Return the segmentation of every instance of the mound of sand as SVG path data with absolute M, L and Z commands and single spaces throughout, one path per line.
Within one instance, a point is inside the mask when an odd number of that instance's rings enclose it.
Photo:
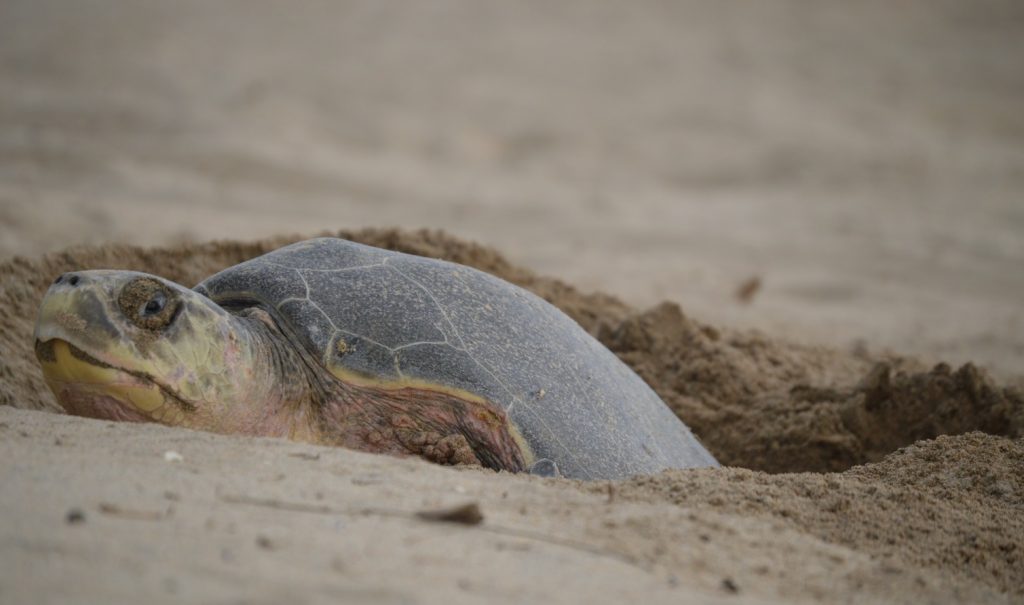
M 753 332 L 713 327 L 693 320 L 671 302 L 640 312 L 607 295 L 582 293 L 565 284 L 512 266 L 493 250 L 436 233 L 368 230 L 340 234 L 360 242 L 467 264 L 527 287 L 563 309 L 646 379 L 723 463 L 735 468 L 672 472 L 625 482 L 583 484 L 441 467 L 268 440 L 249 440 L 152 427 L 130 426 L 3 410 L 5 510 L 19 511 L 2 522 L 4 556 L 32 562 L 55 556 L 73 571 L 60 586 L 81 580 L 99 596 L 117 594 L 88 583 L 92 571 L 110 571 L 134 547 L 144 570 L 166 569 L 167 578 L 121 578 L 172 594 L 204 573 L 174 554 L 188 549 L 188 538 L 204 541 L 203 519 L 217 527 L 226 517 L 245 534 L 271 522 L 304 557 L 336 556 L 308 517 L 351 518 L 358 503 L 389 501 L 403 511 L 443 504 L 451 490 L 479 502 L 486 514 L 480 532 L 445 530 L 385 508 L 361 508 L 348 539 L 367 544 L 374 531 L 389 536 L 370 558 L 339 564 L 343 571 L 305 572 L 314 589 L 273 570 L 274 537 L 255 538 L 264 582 L 338 595 L 356 573 L 364 600 L 394 600 L 417 587 L 415 574 L 388 584 L 392 556 L 414 566 L 419 557 L 444 570 L 433 593 L 514 598 L 529 596 L 530 577 L 569 600 L 583 596 L 736 598 L 764 601 L 986 600 L 1024 597 L 1020 544 L 1024 543 L 1024 397 L 973 365 L 925 367 L 911 358 L 879 357 L 784 342 Z M 121 246 L 81 247 L 35 259 L 15 257 L 0 264 L 0 403 L 17 408 L 57 411 L 33 358 L 31 334 L 38 302 L 53 277 L 65 271 L 100 267 L 147 271 L 190 285 L 215 271 L 297 239 L 285 237 L 251 243 L 221 242 L 161 249 Z M 61 505 L 93 506 L 106 519 L 132 518 L 155 506 L 153 534 L 133 537 L 119 531 L 87 541 L 52 520 L 60 507 L 38 501 L 58 491 Z M 584 573 L 589 558 L 630 568 L 613 593 L 577 578 L 559 585 L 557 575 Z M 158 457 L 160 449 L 188 449 L 188 480 Z M 333 460 L 332 478 L 302 466 L 299 460 Z M 230 483 L 237 493 L 273 494 L 225 501 L 218 489 Z M 238 532 L 212 532 L 203 549 Z M 388 479 L 357 483 L 359 473 L 388 475 Z M 183 486 L 162 501 L 166 481 Z M 216 569 L 234 565 L 223 557 L 206 563 Z M 349 481 L 361 487 L 356 497 L 344 490 Z M 99 542 L 106 556 L 90 558 Z M 18 587 L 15 575 L 0 583 Z

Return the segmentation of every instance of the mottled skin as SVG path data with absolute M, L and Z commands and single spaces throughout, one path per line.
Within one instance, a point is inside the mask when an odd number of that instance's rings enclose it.
M 617 479 L 666 469 L 717 465 L 716 461 L 660 399 L 635 373 L 561 311 L 526 290 L 466 266 L 374 248 L 335 238 L 320 238 L 291 245 L 212 275 L 192 290 L 151 275 L 121 271 L 83 271 L 59 277 L 44 298 L 36 331 L 37 351 L 47 382 L 70 413 L 123 420 L 147 421 L 230 434 L 274 436 L 404 456 L 414 455 L 445 464 L 480 464 L 495 469 L 590 479 Z

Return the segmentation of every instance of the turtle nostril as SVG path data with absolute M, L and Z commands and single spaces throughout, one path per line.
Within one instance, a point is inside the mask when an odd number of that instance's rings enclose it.
M 80 277 L 78 275 L 72 274 L 68 277 L 67 282 L 71 287 L 77 286 L 80 281 Z
M 59 284 L 63 281 L 64 275 L 62 274 L 55 279 L 53 283 L 55 284 Z

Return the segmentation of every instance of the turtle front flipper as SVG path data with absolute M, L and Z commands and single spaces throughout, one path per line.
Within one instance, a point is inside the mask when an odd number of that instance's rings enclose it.
M 429 461 L 446 465 L 482 465 L 481 460 L 477 456 L 466 437 L 459 433 L 444 435 L 432 430 L 418 430 L 414 428 L 407 430 L 396 430 L 396 435 L 401 443 L 411 453 L 422 457 Z M 393 419 L 393 423 L 397 422 L 402 423 L 413 422 L 408 416 L 403 415 L 397 419 Z
M 532 451 L 502 408 L 475 396 L 444 387 L 409 381 L 386 381 L 339 377 L 333 388 L 334 393 L 322 406 L 324 436 L 340 445 L 371 452 L 418 456 L 443 465 L 476 464 L 496 470 L 520 472 L 529 468 L 533 459 Z

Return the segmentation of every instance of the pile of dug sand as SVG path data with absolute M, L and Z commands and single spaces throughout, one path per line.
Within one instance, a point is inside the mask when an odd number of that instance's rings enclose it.
M 0 566 L 0 596 L 89 594 L 100 599 L 142 590 L 155 596 L 211 598 L 233 595 L 240 577 L 252 580 L 244 594 L 309 594 L 311 600 L 345 595 L 373 602 L 485 596 L 498 601 L 542 597 L 571 601 L 586 597 L 765 602 L 906 601 L 1011 601 L 1024 596 L 1024 399 L 1018 389 L 997 383 L 975 365 L 927 367 L 913 359 L 841 352 L 699 323 L 670 302 L 640 312 L 607 295 L 582 293 L 563 283 L 512 266 L 493 250 L 434 232 L 367 230 L 339 234 L 360 242 L 471 265 L 526 287 L 561 308 L 638 372 L 728 468 L 670 472 L 628 481 L 585 483 L 457 469 L 271 440 L 241 439 L 152 426 L 123 425 L 9 409 L 59 411 L 34 361 L 31 334 L 38 302 L 54 276 L 73 269 L 112 268 L 151 272 L 190 286 L 222 268 L 299 239 L 291 236 L 249 243 L 217 242 L 157 250 L 125 246 L 82 247 L 33 259 L 15 257 L 0 264 L 0 404 L 4 457 L 0 557 L 19 564 Z M 415 517 L 418 510 L 446 505 L 467 500 L 479 507 L 484 521 L 448 524 Z M 63 569 L 56 579 L 37 570 L 44 560 Z M 340 534 L 336 541 L 323 534 L 328 524 Z

